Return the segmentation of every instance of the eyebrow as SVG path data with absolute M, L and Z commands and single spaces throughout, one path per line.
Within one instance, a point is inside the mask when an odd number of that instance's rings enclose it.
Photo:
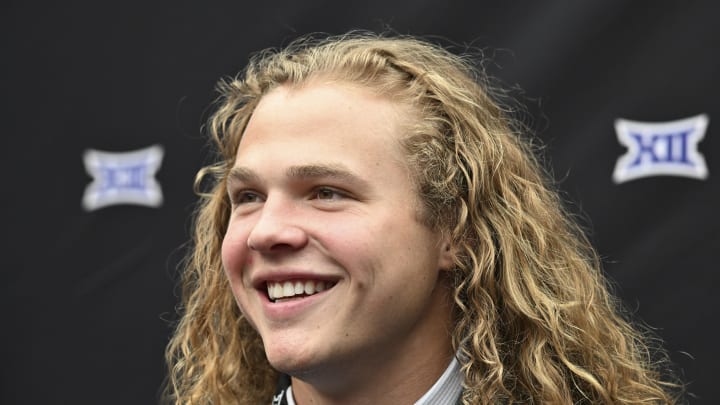
M 367 187 L 367 182 L 353 173 L 343 165 L 339 164 L 310 164 L 289 167 L 285 172 L 285 176 L 292 179 L 305 180 L 309 180 L 325 178 L 353 184 L 359 186 Z M 231 183 L 261 183 L 262 181 L 258 173 L 249 168 L 240 166 L 241 167 L 233 167 L 228 174 L 228 186 Z
M 290 178 L 305 179 L 330 178 L 345 181 L 359 182 L 359 178 L 353 174 L 348 169 L 341 165 L 337 164 L 309 164 L 311 165 L 292 166 L 287 169 L 286 176 Z
M 227 182 L 229 187 L 233 183 L 260 183 L 260 177 L 255 172 L 250 169 L 243 167 L 233 167 L 228 174 Z

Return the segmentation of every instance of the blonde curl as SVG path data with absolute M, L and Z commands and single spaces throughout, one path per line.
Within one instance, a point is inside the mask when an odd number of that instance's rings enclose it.
M 218 149 L 217 163 L 201 170 L 195 183 L 199 187 L 210 179 L 209 191 L 197 190 L 202 199 L 196 214 L 193 252 L 186 261 L 182 280 L 183 292 L 182 317 L 165 354 L 170 368 L 165 399 L 174 404 L 248 404 L 269 403 L 277 376 L 265 358 L 261 339 L 236 306 L 220 262 L 220 249 L 228 220 L 229 207 L 225 181 L 247 122 L 261 97 L 279 85 L 301 86 L 316 78 L 362 86 L 410 107 L 416 115 L 402 140 L 422 204 L 418 216 L 430 228 L 449 235 L 457 255 L 453 276 L 455 329 L 452 334 L 453 345 L 459 353 L 464 377 L 463 404 L 669 404 L 679 402 L 680 385 L 664 377 L 667 359 L 647 331 L 631 323 L 609 290 L 596 254 L 578 224 L 563 208 L 563 203 L 537 157 L 537 153 L 508 108 L 504 108 L 490 96 L 493 88 L 474 64 L 438 46 L 410 37 L 354 32 L 339 37 L 303 38 L 282 49 L 256 53 L 241 76 L 221 81 L 217 86 L 221 95 L 207 128 Z

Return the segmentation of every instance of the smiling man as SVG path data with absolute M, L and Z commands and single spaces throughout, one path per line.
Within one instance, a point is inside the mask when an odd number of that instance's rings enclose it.
M 403 403 L 408 398 L 420 398 L 442 373 L 453 357 L 450 339 L 452 290 L 447 278 L 440 275 L 454 266 L 447 239 L 422 224 L 417 213 L 420 205 L 399 140 L 406 124 L 407 109 L 362 88 L 334 82 L 321 76 L 299 88 L 280 86 L 261 99 L 248 123 L 227 182 L 232 207 L 222 248 L 223 265 L 234 295 L 244 315 L 262 337 L 268 361 L 276 370 L 299 377 L 291 386 L 298 403 L 340 403 L 349 395 L 368 399 L 383 398 L 391 403 Z M 416 381 L 413 385 L 402 384 L 407 379 Z
M 205 168 L 198 178 L 214 175 L 213 189 L 204 196 L 196 221 L 195 248 L 184 274 L 184 313 L 167 353 L 170 366 L 168 401 L 178 404 L 470 404 L 523 403 L 672 403 L 671 385 L 660 380 L 657 365 L 648 357 L 642 334 L 624 320 L 605 286 L 596 256 L 578 227 L 568 219 L 531 151 L 510 120 L 474 78 L 479 75 L 459 57 L 418 39 L 354 34 L 341 37 L 299 41 L 284 50 L 258 54 L 242 77 L 221 82 L 222 97 L 208 126 L 222 155 L 217 164 Z

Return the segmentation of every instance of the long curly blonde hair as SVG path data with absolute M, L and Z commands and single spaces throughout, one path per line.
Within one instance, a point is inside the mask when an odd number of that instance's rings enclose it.
M 202 198 L 195 219 L 194 249 L 186 262 L 182 280 L 182 316 L 165 355 L 170 366 L 165 399 L 174 404 L 258 404 L 270 402 L 277 375 L 265 358 L 261 339 L 238 310 L 222 268 L 220 251 L 230 212 L 225 182 L 244 130 L 259 99 L 279 85 L 300 85 L 318 77 L 357 84 L 415 108 L 420 117 L 402 140 L 422 203 L 422 219 L 429 228 L 449 234 L 457 253 L 454 275 L 454 318 L 453 345 L 458 352 L 464 376 L 463 404 L 553 403 L 558 404 L 618 404 L 677 403 L 681 386 L 666 379 L 667 356 L 653 345 L 647 330 L 631 324 L 608 288 L 596 254 L 573 217 L 566 212 L 534 150 L 510 112 L 492 99 L 486 77 L 468 60 L 441 47 L 412 37 L 354 32 L 342 36 L 300 39 L 283 49 L 266 50 L 253 56 L 242 75 L 219 82 L 220 97 L 207 127 L 218 149 L 217 162 L 200 170 L 195 183 Z

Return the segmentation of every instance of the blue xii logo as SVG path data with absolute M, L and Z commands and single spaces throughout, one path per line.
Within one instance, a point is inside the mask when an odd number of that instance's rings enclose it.
M 89 149 L 85 151 L 83 158 L 87 172 L 93 177 L 93 181 L 87 186 L 82 202 L 83 208 L 87 211 L 92 211 L 107 206 L 121 204 L 129 204 L 159 207 L 162 203 L 162 192 L 159 184 L 155 178 L 156 173 L 160 167 L 163 155 L 163 149 L 159 144 L 142 149 L 125 152 L 111 152 Z
M 621 119 L 616 120 L 615 124 L 618 140 L 629 149 L 626 153 L 618 159 L 613 176 L 613 182 L 620 183 L 638 178 L 662 175 L 681 176 L 702 179 L 707 178 L 708 172 L 703 156 L 698 150 L 698 143 L 703 139 L 708 123 L 708 116 L 703 114 L 689 118 L 667 122 L 644 122 Z

